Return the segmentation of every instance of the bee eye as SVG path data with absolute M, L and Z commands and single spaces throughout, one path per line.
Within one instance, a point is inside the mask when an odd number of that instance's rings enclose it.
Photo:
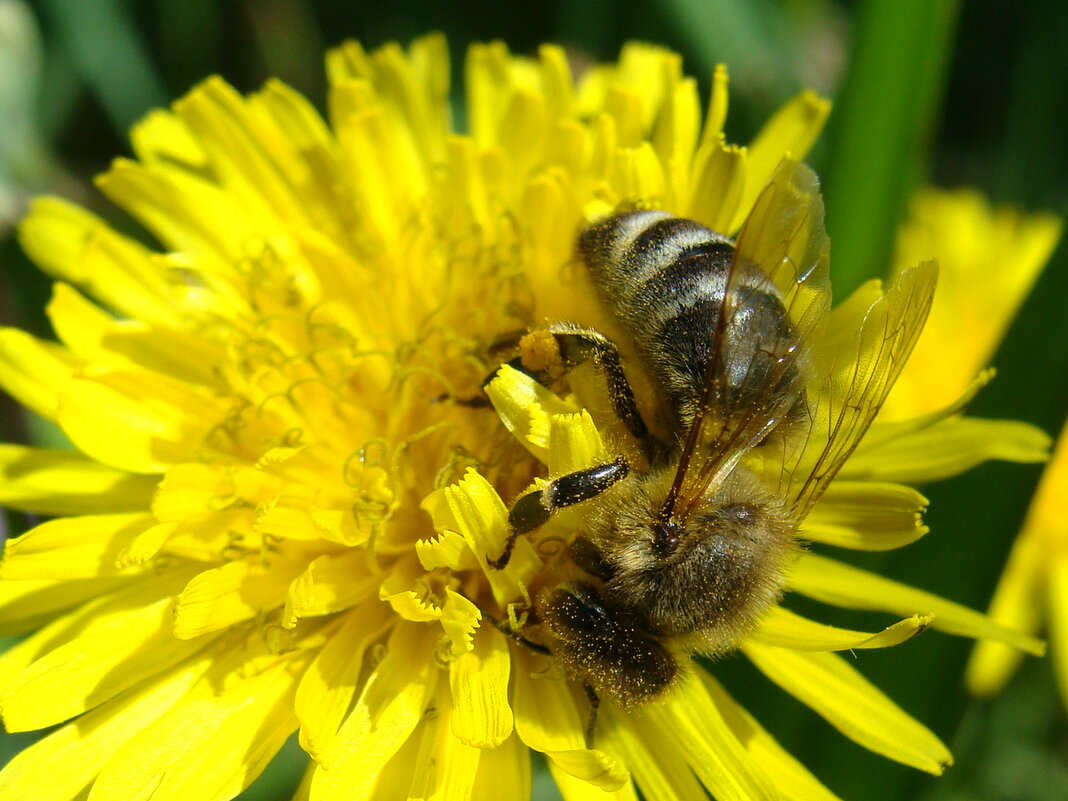
M 562 625 L 572 631 L 581 631 L 602 636 L 612 627 L 613 623 L 610 615 L 603 605 L 595 589 L 591 586 L 584 583 L 580 583 L 555 591 L 551 594 L 548 605 L 552 611 L 549 615 L 550 624 Z
M 681 529 L 679 524 L 672 522 L 660 522 L 653 525 L 653 529 L 654 537 L 653 546 L 658 556 L 664 557 L 674 552 L 678 545 L 680 537 Z

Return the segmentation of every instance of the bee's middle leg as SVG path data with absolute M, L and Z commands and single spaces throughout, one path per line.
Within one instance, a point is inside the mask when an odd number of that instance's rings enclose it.
M 543 488 L 522 496 L 513 506 L 508 517 L 510 531 L 502 554 L 495 559 L 487 559 L 488 564 L 495 569 L 503 569 L 509 562 L 515 542 L 520 535 L 535 530 L 549 520 L 553 514 L 560 509 L 594 498 L 625 477 L 630 471 L 629 463 L 622 457 L 617 457 L 613 461 L 567 474 L 552 480 Z

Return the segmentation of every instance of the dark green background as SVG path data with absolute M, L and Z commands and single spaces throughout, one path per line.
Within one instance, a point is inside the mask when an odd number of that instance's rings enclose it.
M 829 129 L 810 159 L 823 177 L 839 292 L 882 270 L 908 191 L 924 179 L 943 186 L 974 185 L 997 201 L 1063 213 L 1068 199 L 1068 5 L 1052 0 L 845 3 L 826 0 L 653 0 L 529 3 L 380 0 L 365 2 L 39 0 L 27 3 L 0 0 L 0 58 L 0 145 L 0 229 L 0 321 L 41 332 L 49 330 L 41 313 L 49 288 L 12 242 L 13 209 L 32 193 L 58 191 L 125 225 L 91 188 L 90 178 L 129 150 L 125 132 L 149 107 L 164 105 L 204 76 L 217 72 L 246 92 L 275 74 L 323 104 L 322 50 L 350 36 L 371 47 L 438 29 L 449 34 L 458 86 L 464 48 L 471 41 L 501 38 L 517 53 L 530 53 L 543 41 L 560 42 L 603 61 L 614 58 L 622 42 L 634 38 L 664 43 L 684 54 L 687 72 L 706 80 L 719 60 L 732 70 L 729 138 L 744 143 L 778 104 L 806 85 L 836 99 Z M 852 744 L 737 659 L 720 661 L 713 669 L 759 719 L 846 801 L 1068 799 L 1068 728 L 1047 661 L 1029 660 L 999 701 L 971 702 L 962 692 L 960 679 L 970 643 L 934 632 L 892 651 L 862 652 L 856 662 L 866 675 L 948 742 L 958 763 L 938 780 L 886 761 Z M 854 561 L 976 607 L 985 607 L 1040 470 L 998 463 L 924 490 L 932 500 L 929 537 L 900 552 Z M 1000 374 L 971 407 L 974 414 L 1030 420 L 1055 434 L 1068 411 L 1068 342 L 1063 323 L 1068 296 L 1068 257 L 1060 247 L 994 360 Z M 247 795 L 260 799 L 288 798 L 302 758 L 292 743 Z M 3 400 L 0 433 L 7 441 L 48 435 Z M 879 625 L 870 617 L 819 610 L 823 619 L 859 627 Z M 3 739 L 8 753 L 29 740 L 20 735 Z M 550 799 L 555 791 L 542 775 L 536 789 Z M 8 517 L 16 530 L 27 521 Z

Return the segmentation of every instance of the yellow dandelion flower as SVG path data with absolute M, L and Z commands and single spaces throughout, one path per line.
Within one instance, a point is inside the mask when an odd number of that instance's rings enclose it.
M 908 363 L 884 406 L 883 416 L 888 418 L 927 414 L 955 402 L 978 380 L 984 384 L 990 375 L 982 376 L 1005 332 L 1056 245 L 1061 231 L 1060 219 L 1048 214 L 1023 215 L 1009 207 L 994 208 L 975 190 L 962 189 L 953 191 L 925 188 L 912 199 L 909 217 L 899 231 L 895 259 L 896 271 L 902 271 L 919 260 L 936 254 L 940 262 L 939 287 L 927 324 Z
M 914 252 L 919 241 L 961 256 L 953 264 L 943 309 L 924 336 L 932 346 L 925 351 L 922 338 L 912 361 L 927 358 L 937 350 L 955 355 L 939 375 L 944 385 L 939 397 L 946 399 L 969 390 L 969 383 L 983 383 L 988 376 L 979 372 L 1059 240 L 1063 223 L 1051 214 L 1024 215 L 1010 208 L 993 209 L 975 192 L 946 193 L 930 191 L 916 199 L 911 222 L 898 243 L 902 252 Z M 1047 467 L 992 602 L 990 617 L 1005 626 L 1037 634 L 1047 621 L 1063 696 L 1068 696 L 1068 673 L 1064 668 L 1063 624 L 1064 604 L 1058 593 L 1066 532 L 1061 509 L 1068 486 L 1068 437 L 1062 433 L 1051 461 Z M 992 696 L 1003 688 L 1022 659 L 1019 652 L 992 642 L 979 642 L 966 671 L 966 684 L 973 695 Z M 1010 458 L 1024 457 L 1036 435 L 1012 421 L 972 421 L 1000 434 L 987 453 Z M 910 364 L 899 383 L 906 383 L 901 394 L 892 394 L 887 404 L 898 402 L 917 413 L 926 410 L 918 369 L 909 381 Z
M 1023 631 L 1038 633 L 1044 626 L 1048 628 L 1055 672 L 1062 696 L 1068 708 L 1068 644 L 1066 640 L 1068 605 L 1068 527 L 1065 520 L 1064 506 L 1068 491 L 1068 428 L 1062 431 L 1050 462 L 1045 470 L 1021 531 L 1012 549 L 1004 572 L 996 589 L 989 613 L 992 619 Z M 1015 652 L 998 648 L 994 643 L 979 643 L 966 669 L 966 685 L 975 696 L 985 697 L 995 695 L 1004 688 L 1021 661 Z
M 642 458 L 579 375 L 559 394 L 508 366 L 486 387 L 496 411 L 474 401 L 499 362 L 490 352 L 510 334 L 561 320 L 589 324 L 592 312 L 576 288 L 575 237 L 584 223 L 624 204 L 665 210 L 734 236 L 777 282 L 792 280 L 790 319 L 816 343 L 801 362 L 789 346 L 772 362 L 823 376 L 808 408 L 774 412 L 826 443 L 843 420 L 851 434 L 824 471 L 825 447 L 770 453 L 778 435 L 750 427 L 745 469 L 770 487 L 794 470 L 806 516 L 789 539 L 873 551 L 897 547 L 922 536 L 923 497 L 900 482 L 926 477 L 927 462 L 897 444 L 916 429 L 888 424 L 840 465 L 875 414 L 918 330 L 934 276 L 930 266 L 903 273 L 887 291 L 872 283 L 829 313 L 815 187 L 794 194 L 788 156 L 803 158 L 827 115 L 827 102 L 804 92 L 775 115 L 748 149 L 724 144 L 727 74 L 717 70 L 706 114 L 676 55 L 640 44 L 575 81 L 561 49 L 545 46 L 534 59 L 515 58 L 500 44 L 473 47 L 467 62 L 468 135 L 452 132 L 445 41 L 434 36 L 368 53 L 352 42 L 329 54 L 329 123 L 302 97 L 277 81 L 246 98 L 215 78 L 133 129 L 134 160 L 119 159 L 97 184 L 157 241 L 151 248 L 60 199 L 39 199 L 19 231 L 24 248 L 57 281 L 49 310 L 59 345 L 13 329 L 0 332 L 0 384 L 25 406 L 62 427 L 76 451 L 0 446 L 0 503 L 53 518 L 8 543 L 0 570 L 0 621 L 6 634 L 37 630 L 0 657 L 0 710 L 9 732 L 57 727 L 0 771 L 0 799 L 228 799 L 247 787 L 293 731 L 312 758 L 298 797 L 315 799 L 528 797 L 531 751 L 543 752 L 565 798 L 700 798 L 705 787 L 719 799 L 833 799 L 702 667 L 685 667 L 656 701 L 624 709 L 607 687 L 590 737 L 590 696 L 538 630 L 536 592 L 561 582 L 572 540 L 601 501 L 562 510 L 513 543 L 507 566 L 491 565 L 509 541 L 509 501 L 594 465 Z M 762 672 L 866 748 L 935 774 L 951 759 L 945 746 L 833 652 L 898 644 L 930 626 L 1038 652 L 1039 643 L 948 601 L 800 548 L 786 547 L 759 617 L 733 633 L 734 643 Z M 904 619 L 878 633 L 847 631 L 803 618 L 774 602 L 781 589 L 840 606 L 894 613 Z M 783 242 L 761 232 L 792 223 L 811 236 Z M 813 246 L 819 267 L 800 274 Z
M 920 484 L 959 474 L 989 458 L 1025 463 L 1044 462 L 1048 456 L 1049 436 L 1035 427 L 1021 421 L 972 418 L 960 412 L 996 372 L 988 366 L 998 344 L 1058 241 L 1062 223 L 1050 214 L 1022 215 L 1012 208 L 994 208 L 975 190 L 948 191 L 925 187 L 912 199 L 909 217 L 899 230 L 892 274 L 899 275 L 922 257 L 939 258 L 939 286 L 924 328 L 909 359 L 885 403 L 861 451 L 878 442 L 882 456 L 899 466 L 894 479 Z
M 910 216 L 899 233 L 896 262 L 901 270 L 921 254 L 938 253 L 940 260 L 940 290 L 916 349 L 885 405 L 883 417 L 922 416 L 945 406 L 960 408 L 994 373 L 987 366 L 1004 333 L 1060 239 L 1062 222 L 1050 213 L 1025 215 L 1009 207 L 994 208 L 975 190 L 946 191 L 926 188 L 913 199 Z M 1054 509 L 1063 496 L 1065 451 L 1063 435 L 1016 544 L 990 610 L 991 618 L 1014 629 L 1038 634 L 1043 617 L 1043 594 L 1054 593 L 1058 526 Z M 952 416 L 927 429 L 926 444 L 933 452 L 953 454 L 946 464 L 954 472 L 990 457 L 1026 461 L 1041 460 L 1044 435 L 1017 421 L 981 420 Z M 965 681 L 974 695 L 991 696 L 1002 688 L 1023 656 L 1019 651 L 988 641 L 977 644 Z M 971 447 L 961 447 L 965 433 L 970 433 Z

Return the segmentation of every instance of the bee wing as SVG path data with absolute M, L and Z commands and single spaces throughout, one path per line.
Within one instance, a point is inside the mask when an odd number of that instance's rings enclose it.
M 829 257 L 830 243 L 824 227 L 824 207 L 817 176 L 809 167 L 790 158 L 784 158 L 755 203 L 739 234 L 736 246 L 737 256 L 759 267 L 779 290 L 795 331 L 795 337 L 804 343 L 811 331 L 826 315 L 831 305 L 831 289 L 829 275 Z
M 901 371 L 921 331 L 929 311 L 937 278 L 937 263 L 929 261 L 903 272 L 891 288 L 876 299 L 861 314 L 850 301 L 832 314 L 860 318 L 850 333 L 840 337 L 828 336 L 822 348 L 813 353 L 814 390 L 807 398 L 807 436 L 792 438 L 793 453 L 787 441 L 780 478 L 786 485 L 783 489 L 801 518 L 815 503 L 863 437 Z
M 737 239 L 706 370 L 703 398 L 694 416 L 665 508 L 670 515 L 683 516 L 702 500 L 709 487 L 723 478 L 754 445 L 760 443 L 788 413 L 797 398 L 800 367 L 798 346 L 825 316 L 831 304 L 828 274 L 829 244 L 823 225 L 823 205 L 816 176 L 806 165 L 785 158 L 758 198 Z M 777 297 L 787 311 L 787 321 L 773 313 L 761 321 L 752 319 L 776 304 Z M 750 388 L 748 392 L 737 392 L 738 387 Z

